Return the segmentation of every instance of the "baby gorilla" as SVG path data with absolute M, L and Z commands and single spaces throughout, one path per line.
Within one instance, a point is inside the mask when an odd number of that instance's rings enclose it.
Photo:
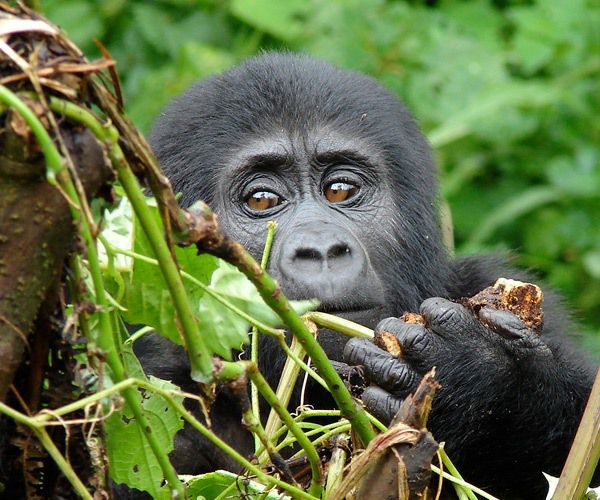
M 371 78 L 301 55 L 270 53 L 248 60 L 239 66 L 197 84 L 173 101 L 157 122 L 151 136 L 152 147 L 185 206 L 204 199 L 218 214 L 222 228 L 258 258 L 262 252 L 268 219 L 279 223 L 268 267 L 291 299 L 319 298 L 321 309 L 372 327 L 383 329 L 396 335 L 403 348 L 403 358 L 394 357 L 366 340 L 351 340 L 327 330 L 318 338 L 331 359 L 362 366 L 372 384 L 361 397 L 369 410 L 388 422 L 404 397 L 415 388 L 423 374 L 435 366 L 442 387 L 434 401 L 429 427 L 438 441 L 446 441 L 446 449 L 466 479 L 503 498 L 544 498 L 547 487 L 541 471 L 559 475 L 593 382 L 594 368 L 566 340 L 572 328 L 549 292 L 545 293 L 545 326 L 540 337 L 523 326 L 509 337 L 492 332 L 453 299 L 471 296 L 503 277 L 532 281 L 499 258 L 486 256 L 452 259 L 444 249 L 437 220 L 435 168 L 426 139 L 399 100 Z M 151 336 L 139 342 L 136 348 L 147 371 L 194 391 L 184 353 L 159 336 Z M 240 467 L 187 427 L 177 435 L 173 461 L 180 473 L 198 473 L 223 467 L 238 471 Z M 246 454 L 253 450 L 250 435 L 240 426 L 240 412 L 225 390 L 219 394 L 211 413 L 216 432 Z M 285 357 L 266 336 L 261 345 L 261 370 L 275 385 Z M 318 387 L 309 386 L 309 402 L 319 408 L 331 407 L 331 398 Z M 418 311 L 425 317 L 427 326 L 403 323 L 398 317 L 406 311 Z

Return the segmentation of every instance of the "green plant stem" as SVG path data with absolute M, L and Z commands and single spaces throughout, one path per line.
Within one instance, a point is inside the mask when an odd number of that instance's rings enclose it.
M 306 437 L 311 437 L 318 434 L 324 434 L 330 431 L 335 431 L 341 427 L 348 428 L 349 424 L 347 420 L 343 419 L 333 423 L 325 425 L 320 426 L 318 425 L 310 430 L 305 432 Z M 280 442 L 277 446 L 278 451 L 286 447 L 292 445 L 296 441 L 294 437 L 290 437 L 292 438 L 287 438 Z M 286 431 L 288 429 L 282 428 L 280 430 Z
M 119 355 L 117 333 L 112 328 L 109 314 L 109 310 L 94 238 L 88 222 L 79 209 L 81 205 L 75 186 L 55 146 L 47 132 L 33 112 L 13 93 L 5 87 L 0 85 L 0 99 L 16 109 L 23 117 L 34 134 L 42 150 L 50 173 L 55 174 L 48 176 L 50 182 L 57 181 L 66 194 L 73 221 L 78 225 L 79 231 L 86 244 L 87 257 L 90 274 L 94 287 L 96 302 L 99 306 L 98 314 L 100 331 L 98 342 L 99 347 L 106 353 L 106 360 L 114 378 L 118 383 L 126 378 L 125 371 Z M 143 412 L 137 403 L 135 391 L 131 388 L 126 388 L 122 393 L 130 409 L 136 418 L 152 450 L 171 489 L 182 499 L 185 495 L 185 490 L 167 456 L 155 437 Z M 73 105 L 77 110 L 84 111 L 83 109 Z
M 233 481 L 230 485 L 225 488 L 214 500 L 227 500 L 232 498 L 236 498 L 231 494 L 236 490 L 237 486 L 236 481 Z
M 15 94 L 6 87 L 0 84 L 0 100 L 9 107 L 13 108 L 24 118 L 37 140 L 45 159 L 47 168 L 47 179 L 51 184 L 56 185 L 56 175 L 60 172 L 66 171 L 66 166 L 56 147 L 45 129 L 37 117 L 25 103 Z
M 307 319 L 313 322 L 318 326 L 330 329 L 351 337 L 359 337 L 374 338 L 374 331 L 357 323 L 326 313 L 314 311 L 304 314 L 302 319 Z
M 271 459 L 271 463 L 275 466 L 285 480 L 290 483 L 298 486 L 287 464 L 283 458 L 279 453 L 267 435 L 260 421 L 260 418 L 254 415 L 252 407 L 248 404 L 246 409 L 242 413 L 243 420 L 249 431 L 253 433 L 259 440 Z M 247 404 L 249 401 L 246 394 L 244 394 L 246 402 Z M 246 391 L 245 387 L 241 390 Z
M 476 493 L 483 498 L 487 500 L 500 500 L 500 499 L 471 484 L 460 478 L 442 470 L 433 465 L 431 467 L 432 471 L 450 481 L 461 489 L 456 489 L 457 496 L 471 500 L 478 500 L 474 493 Z
M 84 408 L 89 405 L 137 384 L 136 379 L 128 378 L 116 384 L 109 388 L 104 389 L 98 392 L 69 404 L 61 407 L 50 412 L 46 412 L 40 413 L 32 417 L 29 417 L 31 421 L 37 425 L 42 425 L 47 422 L 56 418 Z
M 342 380 L 329 361 L 324 351 L 304 322 L 293 309 L 277 283 L 268 273 L 264 272 L 248 252 L 239 244 L 230 240 L 219 231 L 214 214 L 208 206 L 197 204 L 193 214 L 195 224 L 206 229 L 202 233 L 205 237 L 196 241 L 199 250 L 208 252 L 224 259 L 237 267 L 252 281 L 265 301 L 280 317 L 300 343 L 316 367 L 319 374 L 325 381 L 338 407 L 350 422 L 354 430 L 365 446 L 376 435 L 365 411 L 355 402 Z
M 583 498 L 591 481 L 600 457 L 600 370 L 598 370 L 585 410 L 554 494 L 551 500 L 566 500 Z
M 83 124 L 102 142 L 107 145 L 110 159 L 117 172 L 118 178 L 129 200 L 153 250 L 172 298 L 174 307 L 177 313 L 185 345 L 188 351 L 191 367 L 191 375 L 194 380 L 205 383 L 210 382 L 212 373 L 212 361 L 210 353 L 201 337 L 184 288 L 174 257 L 171 253 L 159 227 L 155 224 L 151 213 L 139 184 L 131 170 L 118 143 L 118 132 L 114 127 L 102 125 L 91 112 L 67 101 L 50 97 L 50 108 L 54 111 L 62 114 L 68 118 Z
M 154 222 L 150 209 L 147 205 L 137 180 L 127 165 L 123 162 L 117 165 L 118 178 L 129 199 L 159 263 L 161 271 L 169 289 L 182 331 L 185 345 L 188 351 L 191 367 L 191 378 L 198 382 L 207 383 L 211 380 L 212 370 L 212 360 L 208 349 L 199 333 L 198 327 L 176 264 L 172 255 L 160 230 Z
M 86 500 L 92 500 L 93 498 L 79 478 L 71 466 L 60 452 L 43 427 L 35 423 L 33 419 L 15 410 L 4 403 L 0 402 L 0 414 L 4 414 L 10 418 L 30 428 L 35 434 L 45 449 L 64 475 L 69 481 L 73 487 L 76 493 Z
M 92 500 L 93 496 L 88 492 L 86 487 L 81 481 L 71 466 L 60 452 L 44 428 L 32 427 L 32 429 L 48 453 L 57 465 L 61 471 L 69 481 L 73 487 L 76 493 L 86 500 Z
M 311 484 L 309 488 L 309 493 L 320 498 L 323 486 L 323 473 L 319 456 L 313 445 L 287 410 L 287 406 L 282 403 L 259 371 L 257 365 L 250 361 L 241 361 L 235 363 L 223 362 L 223 368 L 217 373 L 217 377 L 221 380 L 231 376 L 232 372 L 239 369 L 239 368 L 234 369 L 230 372 L 226 371 L 229 367 L 226 365 L 236 365 L 243 368 L 244 373 L 254 382 L 260 393 L 264 398 L 268 404 L 278 415 L 281 420 L 295 437 L 299 445 L 304 451 L 311 466 L 312 478 Z M 238 379 L 239 377 L 227 378 L 230 380 Z
M 322 443 L 323 443 L 330 439 L 331 437 L 341 433 L 348 432 L 351 430 L 351 426 L 348 422 L 348 424 L 343 424 L 338 426 L 322 434 L 317 438 L 311 442 L 312 446 L 316 447 Z M 304 448 L 293 455 L 292 458 L 296 458 L 300 456 L 305 452 Z
M 432 470 L 435 472 L 452 481 L 456 491 L 457 495 L 464 494 L 470 500 L 477 500 L 477 498 L 472 491 L 478 490 L 477 492 L 486 496 L 484 497 L 493 500 L 495 498 L 469 484 L 464 480 L 459 472 L 452 462 L 442 446 L 440 446 L 438 450 L 439 455 L 441 458 L 444 465 L 450 474 L 444 472 L 432 465 Z
M 137 380 L 139 386 L 154 392 L 164 397 L 175 410 L 195 429 L 204 437 L 241 465 L 251 473 L 257 476 L 265 485 L 269 485 L 273 484 L 286 491 L 295 498 L 302 498 L 310 500 L 315 500 L 317 497 L 283 481 L 268 475 L 261 470 L 261 468 L 255 465 L 218 437 L 194 417 L 191 413 L 187 411 L 183 405 L 174 399 L 169 391 L 156 387 L 147 381 Z M 240 371 L 233 369 L 232 372 L 236 371 L 244 373 L 245 367 L 242 366 Z M 239 363 L 227 363 L 230 365 L 236 365 Z
M 267 224 L 267 235 L 261 261 L 261 269 L 266 270 L 275 232 L 277 225 L 275 221 L 269 221 Z M 259 334 L 258 329 L 255 325 L 252 329 L 251 344 L 251 361 L 258 365 L 259 359 Z M 260 420 L 260 410 L 259 393 L 255 384 L 251 381 L 251 401 L 252 411 L 256 419 Z M 261 444 L 258 435 L 255 434 L 255 453 L 259 448 Z M 280 344 L 288 345 L 285 342 L 285 338 L 280 339 Z
M 318 383 L 325 389 L 328 390 L 326 382 L 312 369 L 301 359 L 300 355 L 296 354 L 287 344 L 284 338 L 278 338 L 280 346 L 285 353 L 290 358 L 302 369 Z M 302 349 L 302 355 L 304 352 Z

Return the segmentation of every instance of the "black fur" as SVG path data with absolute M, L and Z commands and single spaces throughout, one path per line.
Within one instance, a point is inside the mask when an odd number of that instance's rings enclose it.
M 269 267 L 291 298 L 319 297 L 323 308 L 374 327 L 380 319 L 419 309 L 430 296 L 453 299 L 472 295 L 501 277 L 528 278 L 500 259 L 489 256 L 452 260 L 443 248 L 437 221 L 435 169 L 427 143 L 408 111 L 391 94 L 371 78 L 300 55 L 273 53 L 256 57 L 227 72 L 201 82 L 176 99 L 160 117 L 150 137 L 160 163 L 187 206 L 202 198 L 218 213 L 223 228 L 258 257 L 261 253 L 268 219 L 279 221 Z M 447 449 L 466 479 L 504 498 L 544 498 L 545 484 L 541 471 L 559 475 L 593 381 L 593 366 L 582 358 L 566 340 L 572 328 L 559 304 L 547 293 L 545 327 L 540 339 L 523 330 L 515 341 L 484 328 L 458 305 L 439 299 L 426 301 L 422 310 L 438 328 L 427 335 L 394 319 L 382 324 L 406 342 L 406 359 L 387 361 L 385 374 L 379 369 L 383 354 L 359 341 L 349 342 L 330 331 L 320 337 L 330 358 L 360 363 L 381 389 L 366 390 L 365 401 L 388 420 L 398 401 L 412 389 L 425 371 L 435 365 L 443 388 L 435 401 L 429 425 L 438 440 L 447 442 Z M 184 355 L 166 341 L 151 336 L 136 347 L 147 370 L 191 389 Z M 181 473 L 197 473 L 221 467 L 239 468 L 187 429 L 178 436 L 174 460 Z M 220 433 L 247 453 L 251 443 L 239 424 L 240 415 L 222 394 L 212 414 Z M 259 191 L 276 193 L 285 202 L 261 213 L 244 206 L 249 184 Z M 263 372 L 275 383 L 284 357 L 267 339 L 262 345 Z M 332 181 L 358 185 L 358 194 L 339 204 L 327 201 L 323 194 Z M 330 406 L 329 398 L 313 386 L 310 401 L 318 407 Z

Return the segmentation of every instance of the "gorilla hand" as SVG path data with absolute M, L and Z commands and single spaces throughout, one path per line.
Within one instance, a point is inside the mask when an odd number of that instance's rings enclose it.
M 387 318 L 379 323 L 376 330 L 392 333 L 401 345 L 402 353 L 399 358 L 379 348 L 367 339 L 352 339 L 346 345 L 344 352 L 345 362 L 351 365 L 363 365 L 368 380 L 373 384 L 363 392 L 362 400 L 370 411 L 385 422 L 389 422 L 397 411 L 403 399 L 415 389 L 423 375 L 436 366 L 436 377 L 443 386 L 433 405 L 430 428 L 440 427 L 443 433 L 446 422 L 463 427 L 477 422 L 479 418 L 490 418 L 496 411 L 511 413 L 508 407 L 498 408 L 499 400 L 506 404 L 507 398 L 498 397 L 498 392 L 510 391 L 523 367 L 537 365 L 537 361 L 548 361 L 551 352 L 540 337 L 527 328 L 522 321 L 510 312 L 484 308 L 479 313 L 480 321 L 462 305 L 440 298 L 429 298 L 419 308 L 426 325 L 408 323 L 396 318 Z M 514 400 L 514 394 L 507 392 L 508 400 Z

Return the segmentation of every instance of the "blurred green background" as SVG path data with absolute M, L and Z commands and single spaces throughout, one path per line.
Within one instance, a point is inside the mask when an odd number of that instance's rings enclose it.
M 118 63 L 129 114 L 144 132 L 168 100 L 199 78 L 218 72 L 261 50 L 285 48 L 310 53 L 339 65 L 371 74 L 397 93 L 415 114 L 434 147 L 438 161 L 443 191 L 454 217 L 456 252 L 462 254 L 492 250 L 514 251 L 519 265 L 535 268 L 548 283 L 562 290 L 585 335 L 581 342 L 600 357 L 600 3 L 596 0 L 485 1 L 299 0 L 41 0 L 42 11 L 52 20 L 63 27 L 92 59 L 101 56 L 92 39 L 100 39 Z

